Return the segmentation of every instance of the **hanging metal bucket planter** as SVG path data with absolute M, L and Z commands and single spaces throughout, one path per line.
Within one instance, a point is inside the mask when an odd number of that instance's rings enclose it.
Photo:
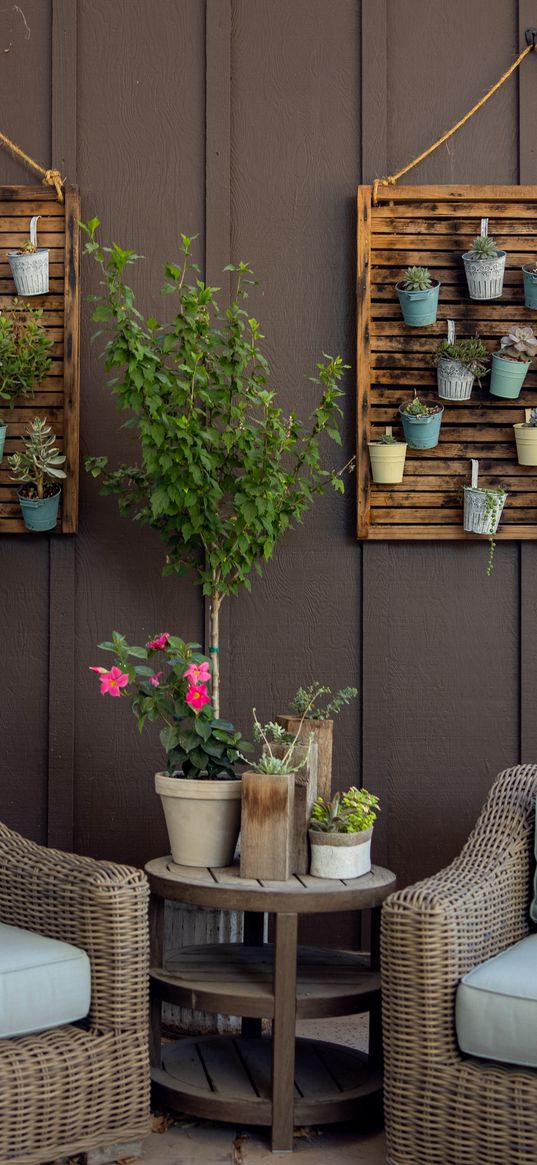
M 49 290 L 49 251 L 45 248 L 39 248 L 34 251 L 8 252 L 8 258 L 18 296 L 33 296 L 46 294 Z M 30 243 L 33 247 L 37 247 L 37 223 L 39 216 L 34 216 L 30 222 Z

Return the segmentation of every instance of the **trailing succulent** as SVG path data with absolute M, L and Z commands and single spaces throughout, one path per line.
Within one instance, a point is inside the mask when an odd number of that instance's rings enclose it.
M 406 291 L 422 291 L 431 289 L 433 285 L 429 270 L 425 268 L 416 266 L 411 266 L 406 271 L 401 284 L 402 289 Z
M 442 360 L 451 360 L 460 364 L 474 376 L 481 377 L 487 370 L 483 360 L 487 355 L 487 350 L 481 339 L 477 336 L 460 340 L 451 343 L 445 338 L 433 354 L 432 361 L 435 366 Z
M 501 337 L 499 354 L 502 358 L 506 358 L 515 361 L 528 362 L 534 359 L 537 354 L 537 340 L 530 326 L 512 326 L 506 336 Z
M 494 239 L 487 235 L 483 236 L 479 235 L 473 240 L 472 247 L 469 253 L 469 257 L 474 260 L 484 261 L 488 260 L 492 260 L 498 257 L 498 251 Z
M 353 786 L 345 793 L 336 793 L 332 800 L 328 802 L 322 797 L 318 797 L 313 805 L 309 826 L 311 830 L 326 833 L 341 833 L 346 834 L 362 832 L 372 827 L 380 810 L 379 799 L 365 789 L 359 789 Z

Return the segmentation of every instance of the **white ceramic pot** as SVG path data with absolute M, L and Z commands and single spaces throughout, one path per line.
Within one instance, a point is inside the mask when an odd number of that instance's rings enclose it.
M 498 249 L 496 258 L 481 260 L 472 258 L 472 252 L 468 252 L 462 255 L 470 298 L 477 300 L 487 300 L 500 297 L 502 293 L 506 259 L 506 252 Z
M 339 879 L 356 878 L 371 871 L 371 841 L 373 828 L 356 833 L 326 833 L 310 829 L 308 832 L 311 845 L 311 859 L 310 872 L 314 877 Z
M 225 779 L 187 779 L 171 777 L 164 773 L 156 773 L 155 778 L 155 791 L 160 794 L 168 832 L 173 861 L 181 865 L 219 868 L 232 864 L 240 828 L 242 780 Z
M 506 499 L 507 493 L 501 494 L 493 507 L 488 507 L 487 502 L 487 489 L 464 486 L 464 531 L 490 535 L 496 533 Z
M 437 370 L 438 396 L 442 399 L 470 400 L 475 376 L 459 361 L 448 359 L 441 359 L 438 363 Z

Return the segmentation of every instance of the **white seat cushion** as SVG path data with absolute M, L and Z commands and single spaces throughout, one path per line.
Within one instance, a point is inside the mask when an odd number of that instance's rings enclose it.
M 532 934 L 512 947 L 470 971 L 460 982 L 456 998 L 456 1026 L 458 1042 L 461 1049 L 470 1055 L 522 1066 L 537 1067 L 537 934 Z
M 91 977 L 90 962 L 85 952 L 72 945 L 26 930 L 0 923 L 0 1038 L 36 1032 L 75 1021 L 87 1015 L 90 1003 Z

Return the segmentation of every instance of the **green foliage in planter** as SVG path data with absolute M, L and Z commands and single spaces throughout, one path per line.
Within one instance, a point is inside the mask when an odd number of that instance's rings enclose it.
M 226 312 L 219 309 L 215 289 L 197 278 L 198 267 L 191 260 L 191 238 L 181 235 L 182 262 L 166 264 L 163 292 L 177 297 L 177 311 L 170 325 L 159 323 L 155 317 L 144 319 L 135 307 L 134 293 L 124 280 L 125 269 L 140 258 L 133 251 L 103 246 L 97 241 L 98 218 L 81 227 L 88 237 L 85 250 L 99 265 L 104 290 L 92 315 L 108 329 L 105 367 L 116 374 L 109 384 L 121 408 L 132 412 L 126 424 L 138 431 L 141 461 L 105 473 L 102 492 L 117 495 L 120 512 L 156 529 L 167 547 L 164 574 L 194 572 L 204 594 L 211 599 L 211 646 L 218 647 L 218 616 L 221 599 L 251 585 L 250 573 L 271 557 L 279 538 L 301 518 L 328 483 L 343 493 L 342 471 L 323 469 L 319 437 L 324 433 L 339 445 L 340 383 L 345 367 L 340 357 L 324 356 L 313 379 L 317 402 L 306 424 L 293 412 L 286 416 L 278 405 L 275 390 L 268 387 L 270 369 L 261 347 L 261 325 L 244 309 L 252 272 L 245 262 L 225 268 L 236 276 L 236 291 Z M 86 458 L 86 468 L 96 477 L 106 469 L 107 457 Z M 213 692 L 218 706 L 218 672 L 215 666 Z
M 433 285 L 429 270 L 425 268 L 417 266 L 411 266 L 406 270 L 401 285 L 404 291 L 421 291 L 430 289 Z
M 46 334 L 42 321 L 43 309 L 29 307 L 14 298 L 12 309 L 0 313 L 0 400 L 7 402 L 9 407 L 13 406 L 15 400 L 31 393 L 41 382 L 50 370 L 51 364 L 50 353 L 53 343 Z
M 291 706 L 298 715 L 302 715 L 308 719 L 324 720 L 329 719 L 340 712 L 358 693 L 357 688 L 349 687 L 339 690 L 332 700 L 323 706 L 318 706 L 317 702 L 322 695 L 331 695 L 331 688 L 314 683 L 305 688 L 300 687 L 291 702 Z
M 439 406 L 427 405 L 421 401 L 414 389 L 414 397 L 411 402 L 406 404 L 403 409 L 404 413 L 410 416 L 416 416 L 418 417 L 430 415 L 438 411 Z
M 353 786 L 345 793 L 336 793 L 332 800 L 328 802 L 322 797 L 317 798 L 313 805 L 309 826 L 311 830 L 327 833 L 353 833 L 365 831 L 372 827 L 380 810 L 379 798 L 364 789 L 359 789 Z
M 67 459 L 56 447 L 56 438 L 46 419 L 35 417 L 23 436 L 23 450 L 8 457 L 8 464 L 12 472 L 12 479 L 21 483 L 28 483 L 31 487 L 26 496 L 40 499 L 44 498 L 44 487 L 47 480 L 53 481 L 66 478 L 66 474 L 61 467 Z
M 449 343 L 447 339 L 442 340 L 432 357 L 433 364 L 437 365 L 442 360 L 452 360 L 461 364 L 474 376 L 481 377 L 486 371 L 486 366 L 482 361 L 487 355 L 487 348 L 478 335 L 473 337 Z
M 382 437 L 381 436 L 375 444 L 391 446 L 398 444 L 396 438 L 391 434 L 385 433 Z
M 474 238 L 469 255 L 473 260 L 489 260 L 497 258 L 498 252 L 494 239 L 487 235 Z

